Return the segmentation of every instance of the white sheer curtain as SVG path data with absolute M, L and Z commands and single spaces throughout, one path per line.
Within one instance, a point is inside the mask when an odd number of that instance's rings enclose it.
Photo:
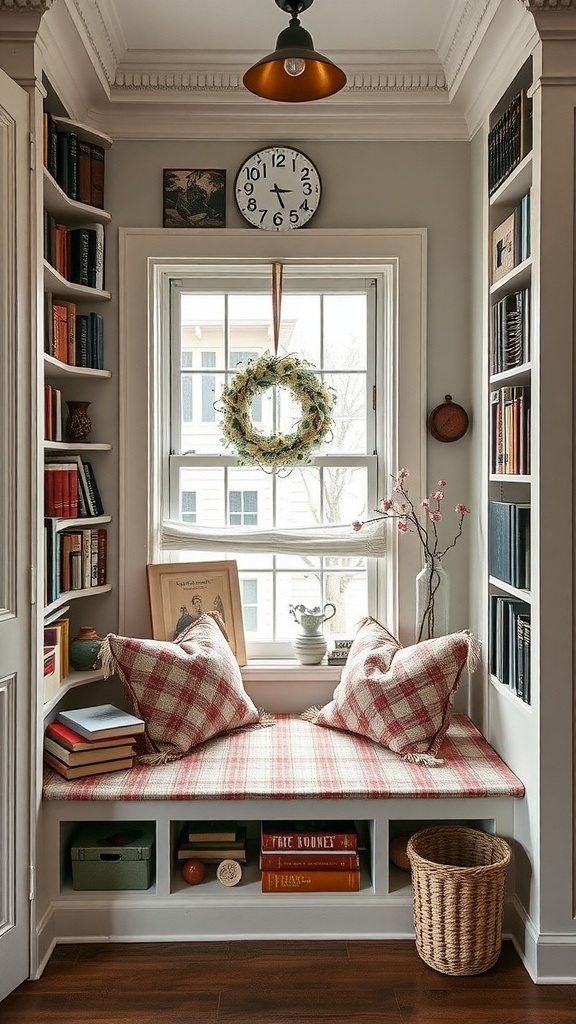
M 356 533 L 350 525 L 328 525 L 279 530 L 275 529 L 267 530 L 247 528 L 211 528 L 167 520 L 162 523 L 160 546 L 162 550 L 184 550 L 245 553 L 302 554 L 317 556 L 329 555 L 334 556 L 382 557 L 386 551 L 384 519 L 366 524 Z

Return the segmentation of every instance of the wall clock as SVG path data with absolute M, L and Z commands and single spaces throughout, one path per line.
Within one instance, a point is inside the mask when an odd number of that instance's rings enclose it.
M 452 442 L 462 438 L 468 429 L 469 421 L 468 415 L 463 407 L 452 401 L 451 395 L 446 395 L 444 402 L 439 405 L 430 413 L 428 425 L 430 433 L 436 440 L 444 442 Z
M 285 231 L 300 228 L 310 220 L 319 206 L 321 195 L 321 183 L 319 174 L 313 162 L 302 152 L 289 147 L 273 146 L 256 151 L 244 161 L 237 174 L 235 184 L 235 200 L 241 215 L 252 225 L 262 230 Z

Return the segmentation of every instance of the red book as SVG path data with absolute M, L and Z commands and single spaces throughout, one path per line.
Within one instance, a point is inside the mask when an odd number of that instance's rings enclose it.
M 262 892 L 330 892 L 351 891 L 356 892 L 360 890 L 360 870 L 342 871 L 262 871 Z
M 137 741 L 133 735 L 123 735 L 93 740 L 88 740 L 62 723 L 55 721 L 46 726 L 46 736 L 71 751 L 83 751 L 108 747 L 123 746 L 127 744 L 133 744 Z
M 261 846 L 262 851 L 293 851 L 358 850 L 358 837 L 356 827 L 353 821 L 323 821 L 314 820 L 310 821 L 262 821 Z
M 281 871 L 291 870 L 308 871 L 342 871 L 359 869 L 359 856 L 357 852 L 282 853 L 270 853 L 261 853 L 260 860 L 260 866 L 262 870 Z

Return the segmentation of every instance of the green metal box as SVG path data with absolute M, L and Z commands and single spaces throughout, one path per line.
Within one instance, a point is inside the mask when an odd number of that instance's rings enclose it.
M 85 824 L 73 840 L 70 851 L 72 870 L 72 882 L 74 890 L 125 890 L 148 889 L 152 883 L 155 830 L 152 822 L 102 822 Z

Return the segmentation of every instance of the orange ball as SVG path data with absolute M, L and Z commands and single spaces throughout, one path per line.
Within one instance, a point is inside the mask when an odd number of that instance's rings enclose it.
M 182 877 L 187 884 L 192 885 L 200 884 L 205 876 L 205 866 L 201 859 L 193 858 L 185 861 L 181 870 Z

